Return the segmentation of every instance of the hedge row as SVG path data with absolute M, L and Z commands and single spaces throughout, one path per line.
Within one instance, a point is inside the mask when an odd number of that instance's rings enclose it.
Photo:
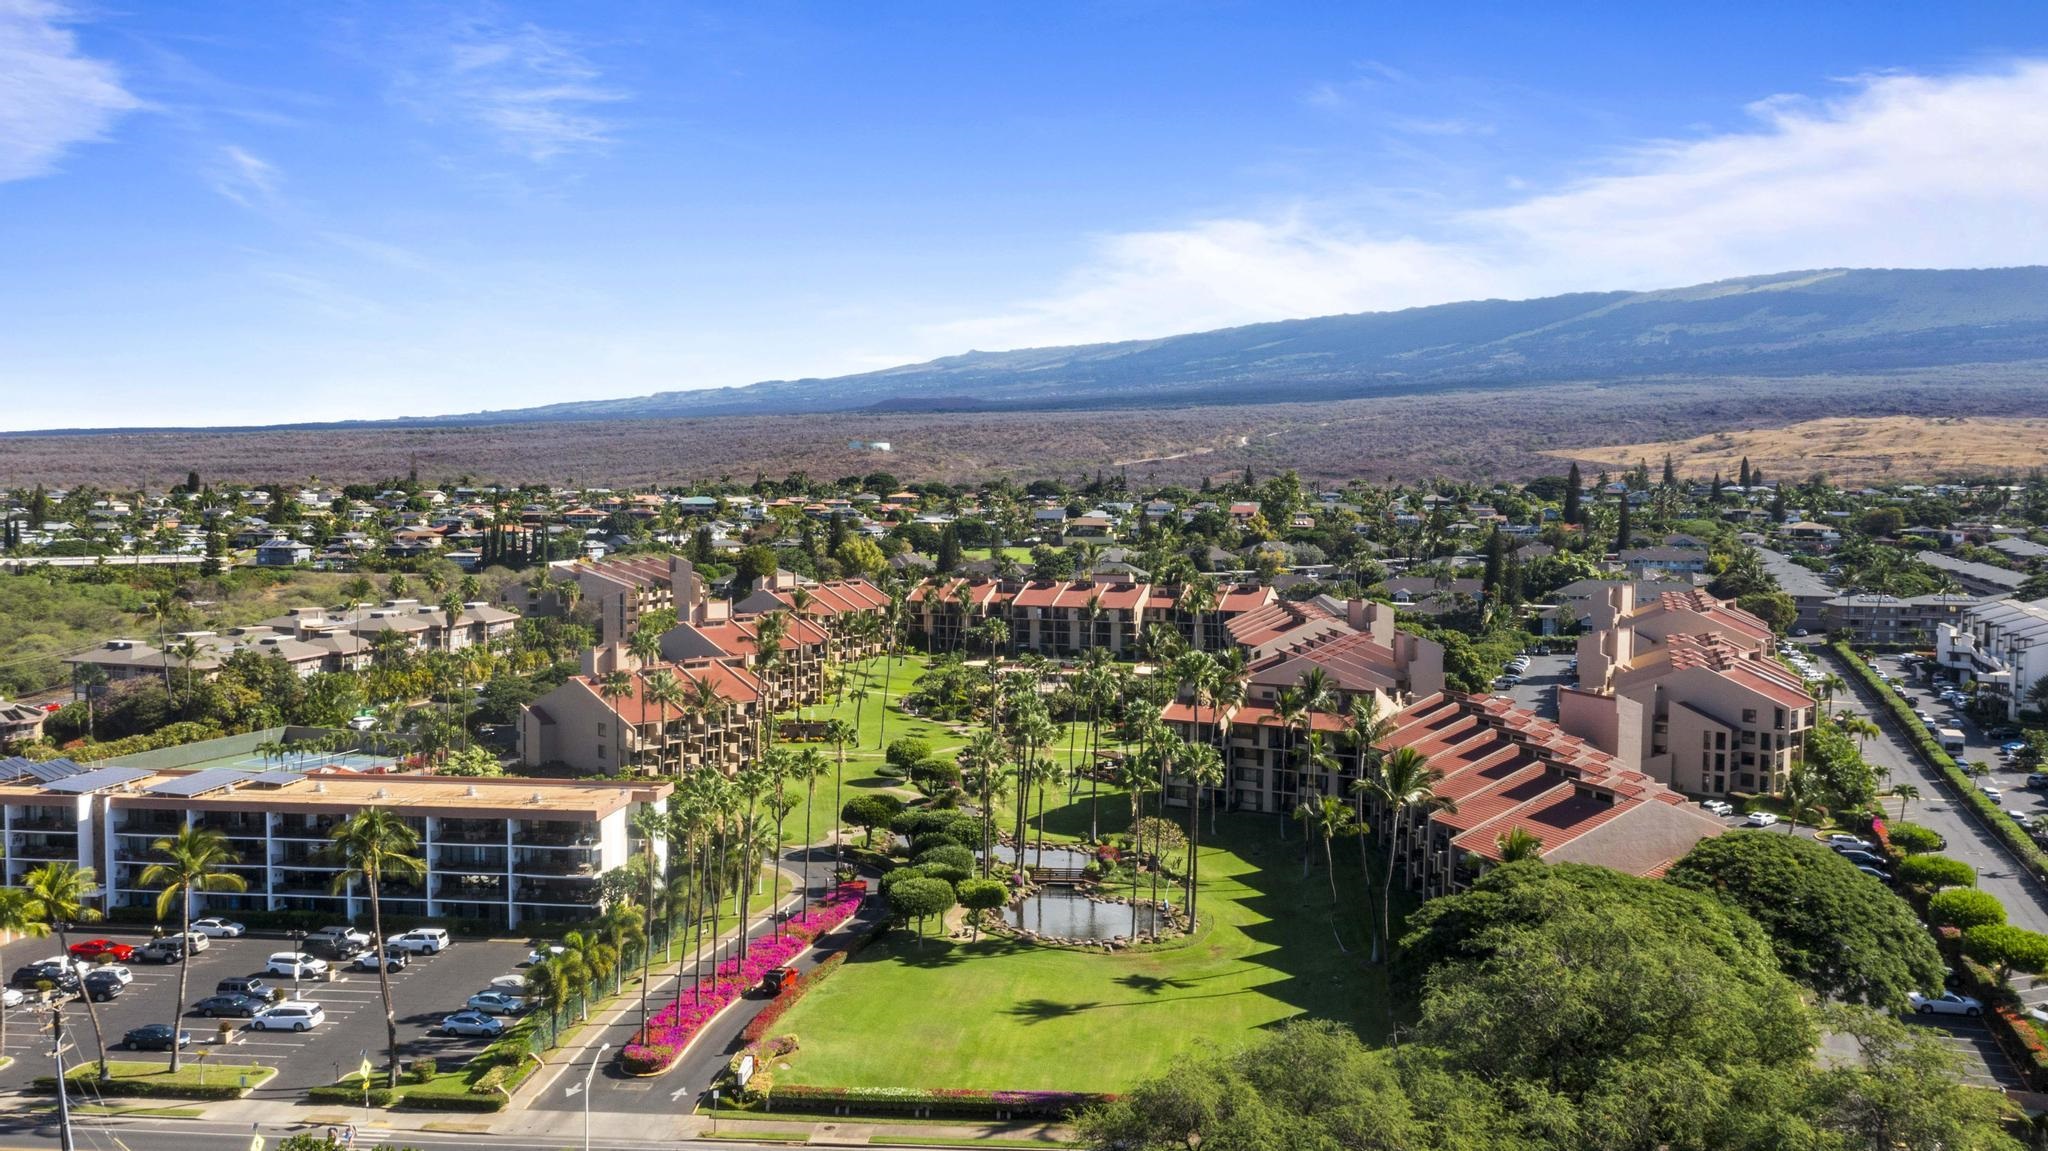
M 2048 856 L 2015 821 L 1990 800 L 1952 758 L 1942 750 L 1918 719 L 1910 705 L 1877 678 L 1875 672 L 1844 643 L 1837 641 L 1829 646 L 1863 683 L 1882 699 L 1893 723 L 1903 731 L 1922 759 L 1939 770 L 1967 807 L 2039 878 L 2048 881 Z
M 369 1106 L 383 1108 L 391 1106 L 396 1100 L 398 1093 L 390 1088 L 371 1087 L 366 1095 L 361 1086 L 337 1085 L 316 1086 L 308 1089 L 305 1095 L 310 1102 L 336 1103 L 354 1106 L 364 1106 L 366 1098 Z
M 89 1065 L 67 1074 L 73 1094 L 86 1090 L 96 1095 L 141 1098 L 168 1098 L 207 1101 L 229 1100 L 241 1097 L 244 1090 L 238 1083 L 208 1084 L 154 1082 L 150 1080 L 117 1078 L 104 1083 L 97 1082 L 97 1067 Z M 34 1079 L 33 1084 L 38 1091 L 52 1093 L 58 1088 L 55 1076 L 44 1076 Z M 223 1078 L 232 1074 L 223 1071 Z
M 1064 1118 L 1083 1108 L 1116 1100 L 1118 1096 L 1107 1094 L 878 1087 L 851 1088 L 777 1084 L 768 1094 L 769 1108 L 814 1113 L 825 1107 L 836 1113 L 895 1113 L 940 1114 L 1002 1119 L 1022 1116 Z

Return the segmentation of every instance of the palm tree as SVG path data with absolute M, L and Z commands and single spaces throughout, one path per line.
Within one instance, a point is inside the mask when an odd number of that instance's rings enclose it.
M 1323 796 L 1313 802 L 1304 802 L 1297 808 L 1297 816 L 1315 837 L 1322 840 L 1331 896 L 1333 930 L 1339 897 L 1335 878 L 1333 844 L 1336 838 L 1358 834 L 1357 827 L 1358 820 L 1351 806 L 1338 796 Z
M 669 824 L 668 815 L 652 805 L 642 805 L 633 814 L 629 824 L 641 839 L 644 851 L 645 885 L 646 897 L 643 913 L 647 917 L 642 926 L 641 971 L 641 993 L 642 1027 L 644 1031 L 649 1019 L 648 990 L 652 948 L 646 944 L 652 933 L 652 916 L 654 908 L 657 874 L 656 848 L 667 835 Z
M 1366 788 L 1379 805 L 1388 831 L 1386 868 L 1380 897 L 1382 906 L 1381 939 L 1387 943 L 1386 954 L 1391 955 L 1391 908 L 1396 852 L 1405 827 L 1411 825 L 1416 815 L 1429 811 L 1456 812 L 1455 802 L 1435 794 L 1434 788 L 1443 778 L 1443 772 L 1430 766 L 1426 757 L 1411 747 L 1402 747 L 1381 758 L 1374 776 L 1358 780 L 1353 786 Z
M 35 914 L 58 935 L 61 956 L 69 956 L 68 930 L 73 924 L 97 922 L 103 914 L 90 904 L 99 886 L 94 869 L 58 860 L 31 870 L 24 878 L 23 888 L 31 899 Z M 87 995 L 85 1001 L 98 1052 L 99 1080 L 104 1083 L 110 1079 L 105 1041 L 94 1000 Z
M 359 878 L 368 892 L 372 921 L 372 937 L 381 943 L 384 939 L 381 916 L 381 885 L 387 878 L 402 882 L 421 882 L 426 874 L 426 862 L 416 854 L 420 846 L 419 833 L 392 810 L 373 807 L 365 809 L 334 827 L 326 854 L 339 868 L 330 888 L 336 894 L 350 894 Z M 397 1087 L 399 1068 L 397 1029 L 387 966 L 378 964 L 377 973 L 387 1032 L 387 1087 Z
M 1818 686 L 1820 694 L 1827 703 L 1826 713 L 1832 715 L 1832 701 L 1837 693 L 1847 688 L 1847 682 L 1839 675 L 1831 670 L 1822 674 L 1816 682 Z
M 1216 748 L 1207 744 L 1196 744 L 1182 748 L 1179 757 L 1179 773 L 1190 785 L 1189 808 L 1189 863 L 1187 879 L 1187 907 L 1190 935 L 1197 929 L 1197 899 L 1199 879 L 1199 814 L 1201 796 L 1205 791 L 1222 786 L 1225 772 L 1223 760 Z
M 598 690 L 600 695 L 610 703 L 614 712 L 614 724 L 617 740 L 614 762 L 620 773 L 624 774 L 628 765 L 628 754 L 623 713 L 619 709 L 619 701 L 632 697 L 637 693 L 633 673 L 621 670 L 608 673 L 600 681 Z
M 1213 589 L 1206 581 L 1196 580 L 1182 584 L 1177 602 L 1178 609 L 1192 617 L 1192 641 L 1189 646 L 1196 650 L 1205 650 L 1209 647 L 1204 616 L 1216 608 L 1216 598 Z
M 993 730 L 979 729 L 971 735 L 967 745 L 957 754 L 962 766 L 976 771 L 976 781 L 980 792 L 983 829 L 981 849 L 983 877 L 991 874 L 993 851 L 993 808 L 997 778 L 1008 751 Z
M 847 745 L 859 743 L 858 728 L 841 719 L 833 719 L 826 724 L 823 735 L 826 741 L 834 745 L 836 753 L 836 762 L 833 799 L 833 832 L 835 865 L 840 862 L 842 855 L 841 831 L 842 824 L 837 813 L 843 810 L 842 798 L 843 778 Z M 809 826 L 807 814 L 807 834 Z
M 646 676 L 646 699 L 658 707 L 660 724 L 655 745 L 657 770 L 667 771 L 667 750 L 669 743 L 669 715 L 672 708 L 680 708 L 686 700 L 686 694 L 681 682 L 674 672 L 666 668 L 661 668 Z M 679 756 L 677 770 L 681 767 Z
M 49 934 L 50 926 L 44 919 L 37 901 L 31 893 L 21 888 L 0 888 L 0 935 L 27 938 L 40 938 Z M 7 1011 L 0 1007 L 0 1052 L 5 1050 Z
M 578 1020 L 587 1020 L 590 1002 L 600 990 L 600 984 L 615 971 L 619 958 L 618 951 L 597 928 L 566 932 L 562 938 L 565 956 L 576 956 L 584 975 L 585 992 L 579 999 Z
M 1509 863 L 1539 859 L 1543 846 L 1541 839 L 1525 828 L 1515 827 L 1496 837 L 1495 845 L 1502 863 Z
M 229 848 L 225 835 L 211 829 L 188 825 L 173 836 L 154 841 L 151 849 L 166 859 L 146 867 L 138 878 L 141 886 L 161 889 L 156 904 L 156 916 L 161 921 L 175 904 L 180 913 L 180 940 L 190 938 L 194 896 L 201 892 L 243 892 L 248 887 L 243 877 L 223 868 L 240 857 Z M 172 1006 L 171 1028 L 175 1035 L 180 1014 L 187 1000 L 189 963 L 179 963 L 178 995 Z M 182 1064 L 180 1046 L 173 1041 L 170 1068 L 174 1074 Z
M 1891 787 L 1891 794 L 1899 800 L 1901 805 L 1899 818 L 1902 822 L 1906 817 L 1907 806 L 1910 801 L 1920 798 L 1920 791 L 1916 786 L 1910 783 L 1901 783 Z
M 818 778 L 833 768 L 816 747 L 806 747 L 800 751 L 791 764 L 793 774 L 805 784 L 805 811 L 803 849 L 804 853 L 801 865 L 803 893 L 801 907 L 803 913 L 807 913 L 811 888 L 810 867 L 816 784 Z M 843 743 L 841 743 L 839 772 L 843 774 Z
M 572 997 L 579 996 L 588 985 L 588 975 L 579 956 L 569 952 L 553 954 L 529 967 L 525 973 L 526 994 L 548 1011 L 552 1030 L 559 1035 L 562 1013 Z

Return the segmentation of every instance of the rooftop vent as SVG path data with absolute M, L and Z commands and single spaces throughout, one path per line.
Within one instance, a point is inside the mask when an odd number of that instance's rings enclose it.
M 469 785 L 466 790 L 466 796 L 469 798 L 477 798 L 479 795 L 479 789 L 474 785 Z
M 379 787 L 374 794 L 374 798 L 382 800 L 391 798 L 391 794 L 388 788 L 384 787 Z

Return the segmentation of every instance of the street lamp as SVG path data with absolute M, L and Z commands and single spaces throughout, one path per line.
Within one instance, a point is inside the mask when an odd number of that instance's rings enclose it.
M 293 997 L 294 1001 L 302 999 L 302 992 L 300 986 L 300 972 L 301 964 L 299 956 L 302 954 L 303 942 L 307 937 L 307 932 L 301 928 L 291 928 L 287 933 L 292 946 L 293 956 Z
M 597 1065 L 610 1046 L 608 1041 L 602 1044 L 594 1053 L 583 1084 L 571 1086 L 566 1093 L 572 1098 L 580 1092 L 583 1097 L 584 1141 L 584 1151 L 591 1151 L 590 1104 L 590 1088 Z

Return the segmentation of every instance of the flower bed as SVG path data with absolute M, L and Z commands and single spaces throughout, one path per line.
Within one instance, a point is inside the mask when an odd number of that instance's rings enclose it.
M 783 965 L 809 947 L 819 937 L 839 927 L 856 912 L 863 897 L 864 885 L 842 885 L 824 899 L 814 903 L 810 912 L 787 921 L 781 935 L 751 942 L 745 961 L 729 960 L 719 965 L 709 987 L 696 986 L 686 1000 L 658 1011 L 620 1054 L 621 1064 L 631 1074 L 654 1074 L 667 1070 L 709 1020 L 760 982 L 767 971 Z

